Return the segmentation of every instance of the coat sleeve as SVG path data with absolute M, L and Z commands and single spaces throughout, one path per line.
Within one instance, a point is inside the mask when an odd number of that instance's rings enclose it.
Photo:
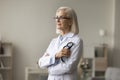
M 52 66 L 50 65 L 55 64 L 56 59 L 55 61 L 55 55 L 51 54 L 50 51 L 47 50 L 50 50 L 51 46 L 55 45 L 54 44 L 54 40 L 52 40 L 46 51 L 46 53 L 39 59 L 38 63 L 39 67 L 43 69 L 48 68 L 48 66 Z M 51 50 L 51 52 L 52 52 L 52 51 Z M 46 56 L 47 55 L 49 56 Z
M 69 57 L 68 61 L 64 62 L 66 63 L 62 62 L 57 65 L 49 67 L 49 70 L 48 70 L 50 74 L 55 75 L 59 75 L 67 73 L 70 73 L 74 71 L 75 70 L 76 70 L 78 64 L 81 56 L 82 56 L 83 46 L 83 41 L 81 40 L 79 40 L 73 48 L 74 49 L 70 48 L 72 49 L 70 59 Z
M 41 69 L 42 67 L 42 69 L 46 68 L 51 65 L 55 63 L 55 57 L 53 56 L 44 56 L 40 58 L 38 63 Z

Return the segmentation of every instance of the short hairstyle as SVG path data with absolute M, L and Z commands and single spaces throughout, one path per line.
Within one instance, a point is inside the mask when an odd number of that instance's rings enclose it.
M 67 7 L 61 7 L 57 9 L 57 12 L 61 11 L 59 10 L 64 10 L 68 17 L 70 17 L 72 19 L 73 23 L 71 27 L 71 32 L 75 33 L 73 34 L 78 34 L 79 33 L 79 29 L 78 24 L 76 12 L 71 8 Z

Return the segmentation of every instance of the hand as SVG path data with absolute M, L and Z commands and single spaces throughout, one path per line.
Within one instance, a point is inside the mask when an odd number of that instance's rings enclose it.
M 68 57 L 70 56 L 70 50 L 68 49 L 62 49 L 60 52 L 56 53 L 55 58 Z
M 62 51 L 62 55 L 64 56 L 61 57 L 69 57 L 70 55 L 70 50 L 68 49 L 63 48 L 61 51 Z

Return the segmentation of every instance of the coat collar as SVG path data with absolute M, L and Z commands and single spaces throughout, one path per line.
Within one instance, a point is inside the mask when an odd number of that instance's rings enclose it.
M 69 38 L 74 36 L 74 33 L 70 32 L 68 33 L 61 37 L 63 37 L 64 38 Z M 61 36 L 60 34 L 59 36 L 60 38 Z
M 62 46 L 63 42 L 65 42 L 68 38 L 72 38 L 74 35 L 75 34 L 70 32 L 68 33 L 67 34 L 63 36 L 63 40 L 62 41 L 60 40 L 61 36 L 62 35 L 59 35 L 56 41 L 55 47 L 57 51 L 59 48 L 61 44 Z
M 61 44 L 69 38 L 72 38 L 74 35 L 75 34 L 70 32 L 68 33 L 63 36 L 59 35 L 58 38 L 58 40 L 56 40 L 60 43 L 58 44 Z M 61 36 L 63 39 L 61 41 Z

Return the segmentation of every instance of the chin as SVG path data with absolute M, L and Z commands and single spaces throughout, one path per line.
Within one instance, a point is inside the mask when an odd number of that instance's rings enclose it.
M 60 29 L 56 29 L 56 34 L 61 34 L 61 30 Z
M 58 26 L 57 25 L 56 29 L 60 29 L 62 27 Z

